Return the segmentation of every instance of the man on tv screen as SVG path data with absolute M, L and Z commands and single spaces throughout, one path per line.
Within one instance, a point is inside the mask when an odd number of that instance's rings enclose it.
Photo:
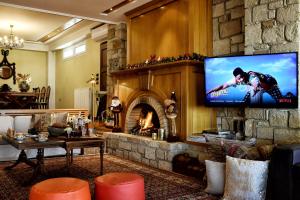
M 232 86 L 235 87 L 238 85 L 245 85 L 249 86 L 246 94 L 242 101 L 246 103 L 255 104 L 263 103 L 262 102 L 263 98 L 263 93 L 265 92 L 269 94 L 276 102 L 277 103 L 279 103 L 280 99 L 282 99 L 282 94 L 277 84 L 277 83 L 276 79 L 272 76 L 268 74 L 263 74 L 258 72 L 250 71 L 247 72 L 243 71 L 240 67 L 236 67 L 233 71 L 234 78 L 225 83 L 210 90 L 206 93 L 208 94 L 222 90 Z

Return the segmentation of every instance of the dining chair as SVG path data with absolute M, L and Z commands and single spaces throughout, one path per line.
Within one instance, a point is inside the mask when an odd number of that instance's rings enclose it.
M 45 108 L 44 104 L 45 106 L 46 91 L 46 87 L 43 86 L 40 92 L 39 105 L 39 109 L 44 109 Z

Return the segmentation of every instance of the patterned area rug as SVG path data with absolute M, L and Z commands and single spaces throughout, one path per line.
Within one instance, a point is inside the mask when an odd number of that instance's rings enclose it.
M 215 200 L 219 198 L 207 194 L 203 192 L 204 186 L 201 182 L 193 178 L 169 172 L 159 170 L 143 165 L 108 155 L 104 155 L 104 173 L 115 172 L 132 172 L 137 173 L 143 176 L 145 180 L 145 187 L 146 199 L 161 199 L 184 200 Z M 32 168 L 31 168 L 24 164 L 19 165 L 11 171 L 7 171 L 3 170 L 5 166 L 12 164 L 5 161 L 5 163 L 0 163 L 0 200 L 27 200 L 29 195 L 30 186 L 23 187 L 22 184 L 27 180 L 29 180 L 32 174 Z M 89 180 L 93 200 L 95 198 L 93 193 L 94 187 L 93 179 L 99 175 L 99 156 L 76 156 L 74 160 L 69 176 L 75 177 L 87 180 Z M 65 170 L 65 159 L 62 157 L 58 158 L 51 158 L 45 159 L 45 166 L 46 174 L 37 178 L 35 183 L 46 179 L 46 178 L 67 176 Z

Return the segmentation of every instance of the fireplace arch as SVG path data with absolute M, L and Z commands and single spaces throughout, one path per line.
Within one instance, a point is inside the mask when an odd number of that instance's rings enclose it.
M 170 133 L 169 132 L 168 121 L 165 114 L 163 104 L 155 97 L 149 94 L 145 94 L 147 95 L 141 95 L 136 97 L 129 105 L 126 113 L 125 122 L 125 133 L 130 133 L 130 132 L 134 127 L 137 124 L 133 123 L 136 120 L 132 114 L 133 110 L 138 106 L 145 104 L 151 106 L 156 113 L 158 117 L 159 121 L 160 128 L 162 128 L 164 129 L 166 134 Z

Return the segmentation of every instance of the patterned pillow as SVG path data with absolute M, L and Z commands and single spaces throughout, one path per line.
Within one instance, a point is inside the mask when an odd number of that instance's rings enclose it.
M 273 150 L 276 145 L 272 144 L 274 145 L 264 145 L 257 147 L 258 151 L 260 155 L 263 160 L 270 160 L 271 156 Z
M 227 156 L 226 159 L 226 178 L 224 192 L 223 200 L 230 200 L 234 199 L 245 200 L 264 200 L 266 195 L 266 191 L 268 172 L 268 167 L 269 161 L 257 161 L 235 158 Z
M 32 127 L 36 129 L 37 131 L 42 132 L 47 132 L 48 130 L 48 126 L 50 125 L 51 119 L 50 115 L 46 113 L 42 114 L 34 114 L 34 115 L 32 119 Z
M 68 114 L 67 112 L 64 112 L 60 113 L 52 113 L 51 116 L 51 120 L 50 124 L 51 126 L 56 123 L 57 125 L 57 123 L 60 124 L 67 124 L 67 120 Z

